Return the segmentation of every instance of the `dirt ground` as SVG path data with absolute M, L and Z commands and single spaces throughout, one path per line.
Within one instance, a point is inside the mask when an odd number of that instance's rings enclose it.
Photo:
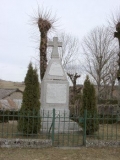
M 0 148 L 0 160 L 120 160 L 120 148 L 90 148 L 82 147 L 77 149 L 71 148 L 72 149 L 64 148 L 53 148 L 35 149 L 21 149 L 17 148 L 11 149 L 13 148 Z

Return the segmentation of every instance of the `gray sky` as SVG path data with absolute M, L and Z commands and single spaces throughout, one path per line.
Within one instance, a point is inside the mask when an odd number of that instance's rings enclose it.
M 39 31 L 36 24 L 33 25 L 33 21 L 32 17 L 37 16 L 38 5 L 46 9 L 51 9 L 52 15 L 56 15 L 59 19 L 57 23 L 58 27 L 57 26 L 58 31 L 63 31 L 67 33 L 71 33 L 73 36 L 77 36 L 81 40 L 89 32 L 95 27 L 103 25 L 108 25 L 107 21 L 110 17 L 111 13 L 116 11 L 120 5 L 120 0 L 0 0 L 0 79 L 15 81 L 23 81 L 26 74 L 28 65 L 31 60 L 34 62 L 34 57 L 38 58 L 39 49 L 38 51 L 39 45 Z

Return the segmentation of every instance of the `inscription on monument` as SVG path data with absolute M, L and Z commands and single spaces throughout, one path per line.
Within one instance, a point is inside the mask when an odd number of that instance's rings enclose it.
M 46 99 L 46 103 L 56 103 L 61 104 L 59 103 L 65 104 L 66 102 L 66 86 L 67 88 L 66 84 L 47 84 L 47 90 Z

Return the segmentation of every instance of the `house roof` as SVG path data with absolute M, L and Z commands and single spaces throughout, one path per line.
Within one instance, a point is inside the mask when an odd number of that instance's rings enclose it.
M 10 95 L 15 92 L 23 92 L 17 88 L 15 89 L 6 89 L 0 88 L 0 99 L 2 99 Z

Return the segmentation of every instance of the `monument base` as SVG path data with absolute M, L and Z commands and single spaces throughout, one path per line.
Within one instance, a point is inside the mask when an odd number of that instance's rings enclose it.
M 70 120 L 71 121 L 65 121 L 63 122 L 59 121 L 61 122 L 55 121 L 54 132 L 57 133 L 67 133 L 74 132 L 78 132 L 82 131 L 82 129 L 77 123 Z M 42 122 L 42 126 L 41 131 L 45 133 L 51 133 L 52 131 L 52 124 L 53 126 L 52 122 Z
M 64 119 L 69 118 L 70 113 L 69 109 L 55 109 L 55 119 L 58 118 L 63 119 L 61 118 L 66 118 Z M 46 109 L 43 109 L 41 106 L 41 115 L 42 119 L 50 118 L 48 119 L 53 118 L 53 108 L 49 109 L 48 108 L 47 106 Z
M 54 132 L 57 133 L 63 133 L 67 132 L 65 133 L 73 132 L 82 131 L 82 128 L 75 122 L 71 120 L 69 116 L 70 114 L 69 109 L 65 110 L 55 110 L 54 128 Z M 41 131 L 44 132 L 52 132 L 53 122 L 53 110 L 41 110 Z

